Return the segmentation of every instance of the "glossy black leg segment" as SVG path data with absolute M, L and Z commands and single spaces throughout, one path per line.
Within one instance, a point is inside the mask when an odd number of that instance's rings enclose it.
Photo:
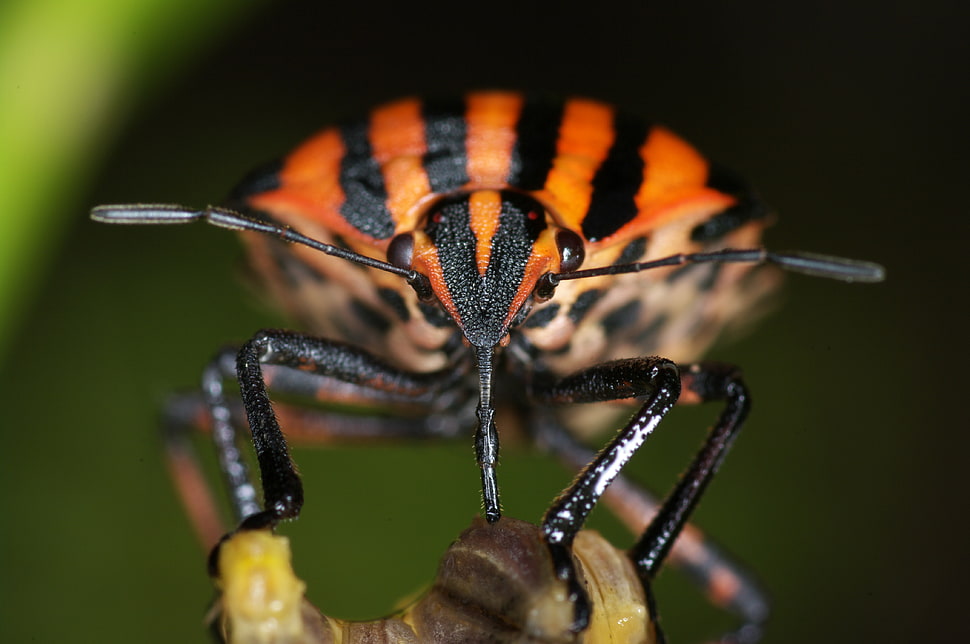
M 276 380 L 282 388 L 303 394 L 313 380 L 325 384 L 341 383 L 358 392 L 370 392 L 369 399 L 394 403 L 404 400 L 427 402 L 454 380 L 452 371 L 416 374 L 395 369 L 367 353 L 352 346 L 287 331 L 262 330 L 241 348 L 235 359 L 235 369 L 261 475 L 265 508 L 261 511 L 248 501 L 248 481 L 241 457 L 237 458 L 235 434 L 231 421 L 231 410 L 222 391 L 222 382 L 229 377 L 226 352 L 221 353 L 205 374 L 204 389 L 213 416 L 213 431 L 222 464 L 227 476 L 237 512 L 243 517 L 242 528 L 260 528 L 298 515 L 303 501 L 302 484 L 289 455 L 289 449 L 269 399 L 264 370 L 269 365 L 284 367 L 278 375 L 290 372 L 290 378 L 283 375 Z
M 714 474 L 720 465 L 737 435 L 750 409 L 750 397 L 736 367 L 717 363 L 702 363 L 683 368 L 681 375 L 683 390 L 682 401 L 688 403 L 724 400 L 726 406 L 688 469 L 663 503 L 657 515 L 629 553 L 645 585 L 649 586 Z M 724 637 L 721 642 L 757 642 L 761 635 L 761 626 L 767 615 L 767 605 L 760 593 L 756 592 L 734 608 L 744 615 L 746 622 L 741 629 Z
M 542 530 L 559 577 L 567 582 L 575 602 L 574 630 L 581 630 L 588 625 L 590 609 L 588 599 L 577 581 L 571 555 L 571 545 L 592 509 L 607 487 L 675 403 L 680 395 L 680 380 L 676 365 L 669 360 L 654 357 L 630 359 L 601 364 L 535 389 L 532 393 L 538 400 L 554 404 L 598 402 L 634 398 L 646 398 L 645 402 L 631 420 L 579 474 L 574 481 L 550 506 L 542 520 Z
M 678 534 L 670 551 L 667 563 L 682 570 L 697 587 L 704 591 L 711 603 L 741 618 L 747 623 L 762 623 L 767 616 L 769 604 L 765 592 L 756 578 L 743 564 L 734 559 L 694 525 Z M 659 511 L 661 503 L 654 495 L 621 473 L 606 490 L 601 500 L 634 534 L 642 535 Z M 537 419 L 535 436 L 538 445 L 555 456 L 569 468 L 578 471 L 594 458 L 595 453 L 579 441 L 550 415 Z
M 671 361 L 661 358 L 637 358 L 602 364 L 562 379 L 543 392 L 535 392 L 542 400 L 554 403 L 582 403 L 645 397 L 646 401 L 625 427 L 580 472 L 574 481 L 553 503 L 544 516 L 543 531 L 548 542 L 570 544 L 583 525 L 590 511 L 608 486 L 677 400 L 680 394 L 680 380 L 677 368 Z

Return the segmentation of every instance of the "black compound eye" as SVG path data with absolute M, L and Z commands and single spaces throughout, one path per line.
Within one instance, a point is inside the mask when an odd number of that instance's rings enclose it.
M 408 232 L 397 235 L 390 241 L 387 251 L 387 262 L 399 268 L 410 270 L 413 256 L 414 246 L 414 238 L 412 233 Z
M 582 237 L 576 233 L 567 229 L 563 229 L 556 232 L 556 241 L 560 255 L 560 273 L 576 271 L 581 266 L 585 258 L 585 243 Z

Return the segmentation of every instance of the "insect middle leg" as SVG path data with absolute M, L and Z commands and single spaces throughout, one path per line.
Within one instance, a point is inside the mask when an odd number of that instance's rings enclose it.
M 543 517 L 541 528 L 559 578 L 566 582 L 574 605 L 574 633 L 585 629 L 590 620 L 590 602 L 576 576 L 572 556 L 572 543 L 596 503 L 629 459 L 652 432 L 680 396 L 681 383 L 676 364 L 664 358 L 651 357 L 629 359 L 600 364 L 555 381 L 534 382 L 529 395 L 539 403 L 555 404 L 600 402 L 635 398 L 644 399 L 643 405 L 628 423 L 579 473 L 573 483 L 556 498 Z

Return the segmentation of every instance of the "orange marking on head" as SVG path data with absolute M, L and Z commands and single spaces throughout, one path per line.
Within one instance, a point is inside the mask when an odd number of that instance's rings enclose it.
M 374 158 L 381 164 L 381 170 L 388 196 L 387 205 L 393 219 L 400 227 L 420 199 L 431 192 L 430 183 L 422 163 L 422 156 L 427 151 L 424 120 L 421 111 L 421 103 L 415 99 L 404 99 L 376 109 L 371 114 L 369 137 Z
M 499 224 L 502 206 L 501 194 L 494 190 L 478 190 L 469 195 L 470 219 L 470 227 L 476 238 L 476 266 L 480 275 L 485 275 L 490 259 L 493 239 Z
M 560 255 L 555 239 L 556 228 L 551 227 L 544 230 L 533 245 L 533 249 L 525 268 L 521 285 L 509 307 L 509 312 L 505 319 L 505 324 L 509 325 L 525 302 L 532 294 L 536 283 L 544 273 L 559 270 Z M 546 213 L 539 213 L 541 217 Z
M 456 306 L 452 300 L 448 286 L 445 281 L 437 249 L 428 237 L 422 230 L 414 231 L 414 247 L 411 265 L 412 269 L 428 277 L 433 291 L 442 305 L 456 323 L 461 325 L 461 319 Z
M 467 129 L 466 141 L 467 165 L 467 174 L 472 185 L 499 187 L 505 184 L 509 173 L 512 150 L 516 141 L 515 127 L 522 108 L 523 100 L 521 94 L 502 92 L 474 93 L 468 96 L 466 117 Z
M 613 124 L 614 109 L 607 105 L 585 99 L 572 99 L 565 104 L 557 150 L 557 154 L 545 185 L 545 194 L 555 195 L 555 209 L 562 223 L 573 229 L 578 229 L 591 201 L 593 177 L 605 158 L 615 139 Z

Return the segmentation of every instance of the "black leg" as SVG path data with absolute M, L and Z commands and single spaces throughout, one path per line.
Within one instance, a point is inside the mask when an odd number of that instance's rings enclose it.
M 202 394 L 207 404 L 212 424 L 212 437 L 220 467 L 230 498 L 236 521 L 240 521 L 261 511 L 258 501 L 255 487 L 251 481 L 246 463 L 240 450 L 237 433 L 224 388 L 225 380 L 235 373 L 235 357 L 238 352 L 230 347 L 221 351 L 204 370 L 202 380 Z
M 474 422 L 474 408 L 443 413 L 425 412 L 422 416 L 409 406 L 399 415 L 362 415 L 358 413 L 309 408 L 298 404 L 274 403 L 274 410 L 280 426 L 284 428 L 288 445 L 341 445 L 396 441 L 414 441 L 448 439 L 467 432 Z M 209 402 L 199 391 L 172 396 L 164 407 L 163 438 L 168 466 L 178 493 L 200 542 L 206 549 L 211 548 L 227 531 L 220 509 L 198 460 L 192 435 L 199 433 L 214 433 L 215 420 L 210 412 Z M 230 445 L 230 455 L 222 454 L 222 467 L 245 473 L 245 464 L 234 442 L 236 427 L 246 427 L 245 411 L 239 398 L 231 395 L 224 401 L 229 411 L 228 426 L 233 438 L 221 441 Z M 228 489 L 236 526 L 245 516 L 261 510 L 258 506 L 247 514 L 240 513 L 238 500 L 253 498 L 256 489 L 244 475 L 238 484 L 229 483 Z M 268 377 L 272 389 L 282 385 L 284 391 L 290 392 L 288 378 L 280 378 L 273 374 Z M 284 370 L 310 379 L 313 375 L 278 367 L 267 367 L 265 371 Z M 226 474 L 223 478 L 231 482 L 239 477 Z M 339 402 L 349 402 L 345 396 Z
M 713 604 L 740 617 L 747 623 L 763 623 L 769 611 L 767 595 L 751 572 L 725 552 L 698 528 L 688 523 L 677 537 L 669 553 L 668 563 L 681 570 L 702 590 Z M 633 534 L 641 535 L 659 512 L 661 503 L 652 493 L 637 484 L 621 473 L 605 491 L 602 500 Z M 577 440 L 567 429 L 547 413 L 536 422 L 536 441 L 539 446 L 556 456 L 569 468 L 578 471 L 594 458 L 595 453 Z
M 725 401 L 725 408 L 686 472 L 662 504 L 657 515 L 629 553 L 645 585 L 649 586 L 714 474 L 719 467 L 742 425 L 750 408 L 749 394 L 736 367 L 714 363 L 704 363 L 683 367 L 681 374 L 683 391 L 681 401 L 687 403 Z M 741 593 L 734 597 L 736 610 L 745 618 L 745 624 L 735 632 L 727 635 L 720 641 L 752 643 L 760 639 L 763 621 L 767 618 L 767 603 L 759 592 L 749 594 Z M 714 578 L 709 571 L 707 577 Z
M 622 360 L 596 366 L 534 389 L 531 393 L 539 401 L 556 404 L 597 402 L 642 397 L 647 400 L 632 419 L 578 475 L 572 484 L 560 494 L 547 511 L 542 522 L 543 535 L 549 547 L 558 576 L 566 581 L 575 602 L 574 630 L 578 632 L 588 626 L 590 606 L 588 598 L 576 579 L 571 553 L 572 541 L 583 525 L 588 515 L 606 488 L 677 400 L 680 394 L 680 380 L 676 366 L 669 360 L 654 357 Z
M 302 484 L 289 455 L 288 446 L 268 396 L 265 372 L 270 364 L 286 368 L 275 371 L 274 389 L 298 393 L 312 393 L 337 383 L 360 397 L 393 405 L 405 401 L 432 406 L 432 401 L 452 386 L 457 378 L 454 370 L 421 374 L 397 370 L 365 352 L 352 346 L 291 332 L 264 329 L 241 348 L 235 360 L 235 369 L 261 475 L 265 508 L 259 509 L 236 442 L 236 434 L 231 418 L 231 409 L 223 390 L 223 382 L 230 377 L 228 352 L 222 352 L 205 372 L 203 391 L 212 412 L 213 432 L 221 464 L 226 475 L 237 514 L 244 519 L 243 527 L 256 528 L 274 524 L 282 519 L 296 517 L 302 505 Z

